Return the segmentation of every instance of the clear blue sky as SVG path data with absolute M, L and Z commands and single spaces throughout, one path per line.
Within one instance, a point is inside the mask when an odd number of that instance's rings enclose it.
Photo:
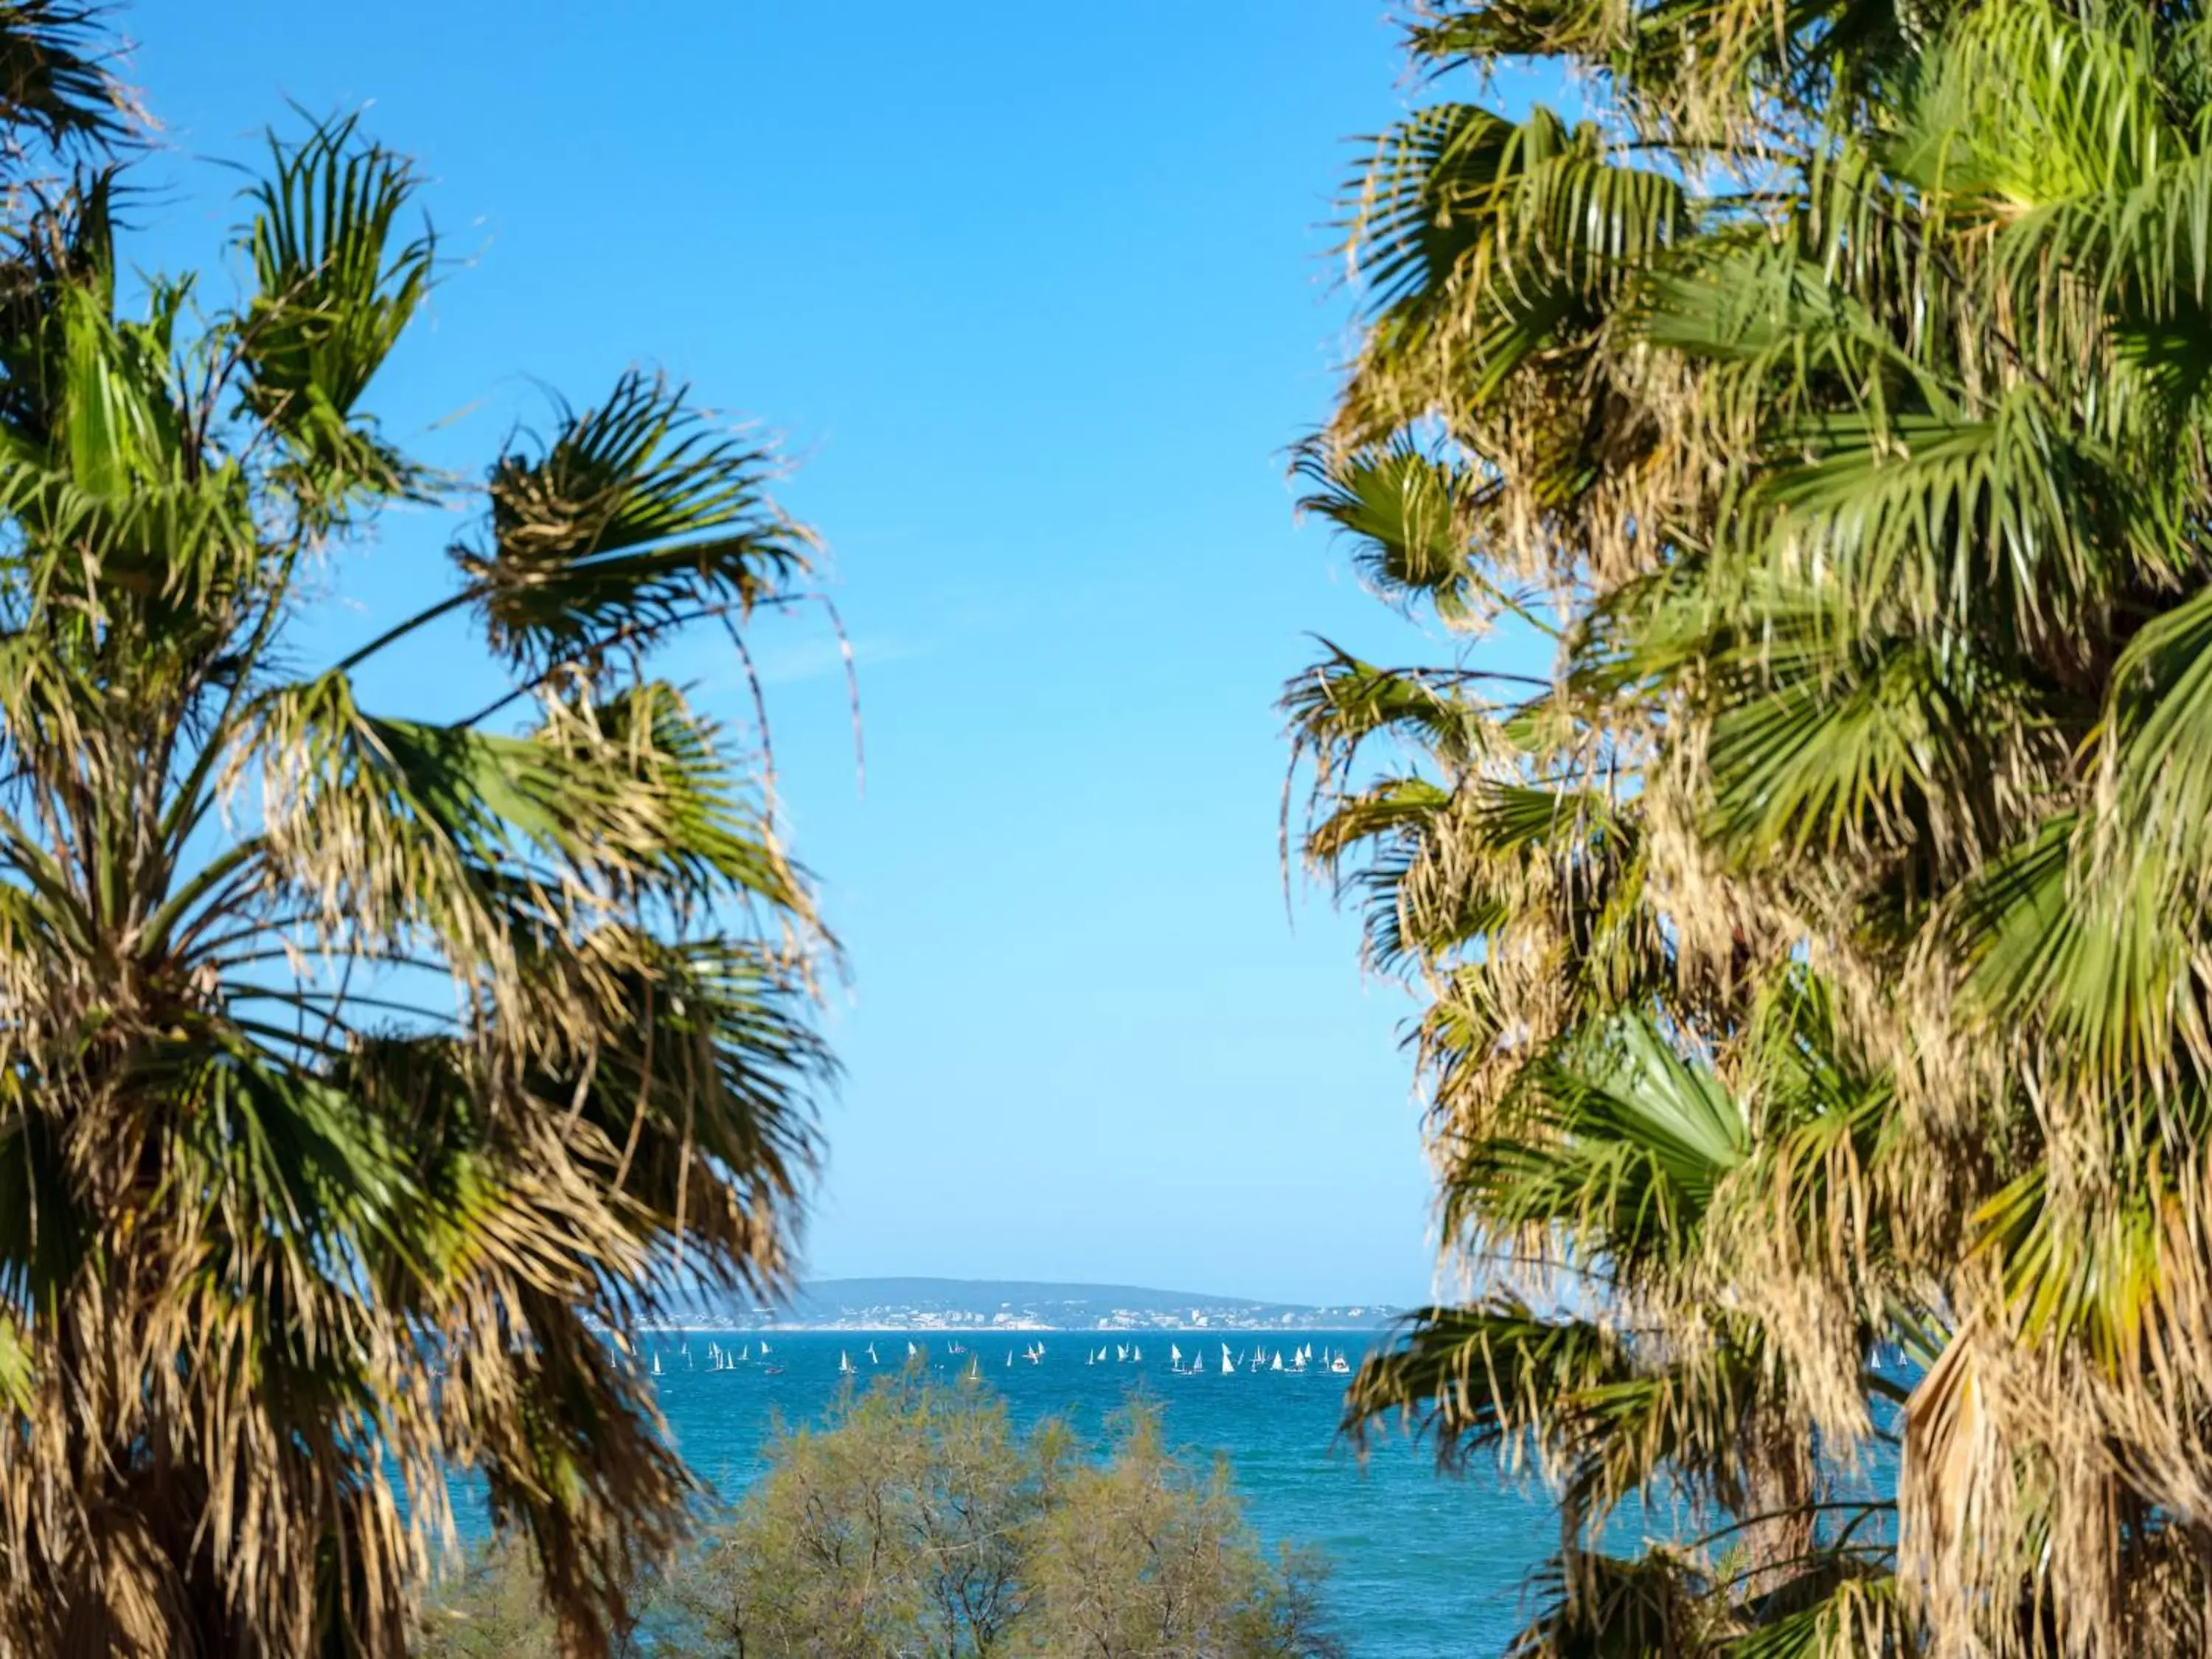
M 364 107 L 374 133 L 421 158 L 451 269 L 427 319 L 374 394 L 391 434 L 446 465 L 474 469 L 550 385 L 586 401 L 635 361 L 665 366 L 714 404 L 781 431 L 799 465 L 784 497 L 832 546 L 837 599 L 860 658 L 868 765 L 858 793 L 834 642 L 815 619 L 759 630 L 794 834 L 849 951 L 853 978 L 828 1018 L 848 1079 L 825 1116 L 831 1155 L 808 1240 L 813 1272 L 1109 1279 L 1285 1298 L 1414 1300 L 1428 1290 L 1430 1194 L 1398 1030 L 1411 1005 L 1358 973 L 1352 927 L 1309 890 L 1286 917 L 1275 843 L 1285 752 L 1272 700 L 1317 630 L 1391 656 L 1428 648 L 1364 594 L 1320 529 L 1295 526 L 1283 450 L 1326 411 L 1347 314 L 1324 252 L 1335 187 L 1406 93 L 1390 29 L 1369 0 L 1139 0 L 1091 7 L 674 3 L 631 9 L 411 0 L 371 8 L 169 0 L 129 9 L 135 74 L 167 130 L 134 252 L 148 264 L 198 261 L 236 215 L 218 158 L 251 157 L 258 129 L 294 100 L 317 112 Z M 447 523 L 417 514 L 343 568 L 316 629 L 334 642 L 365 635 L 440 590 Z M 453 714 L 481 697 L 490 672 L 459 633 L 428 643 L 370 689 L 384 703 Z M 701 645 L 679 665 L 738 711 L 727 653 Z

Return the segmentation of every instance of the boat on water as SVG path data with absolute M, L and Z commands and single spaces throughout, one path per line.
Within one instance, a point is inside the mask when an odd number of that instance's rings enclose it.
M 839 1375 L 852 1375 L 855 1369 L 852 1363 L 848 1353 L 841 1349 L 839 1370 Z
M 653 1351 L 651 1373 L 657 1377 L 664 1374 L 659 1349 Z
M 1237 1368 L 1231 1358 L 1230 1348 L 1224 1342 L 1220 1346 L 1221 1370 L 1223 1374 L 1232 1374 Z
M 866 1346 L 866 1351 L 871 1364 L 880 1364 L 873 1342 L 870 1342 Z

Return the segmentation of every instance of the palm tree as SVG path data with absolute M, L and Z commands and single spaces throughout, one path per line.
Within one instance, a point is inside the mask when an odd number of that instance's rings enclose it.
M 2212 1288 L 2206 809 L 2212 802 L 2207 372 L 2212 359 L 2212 27 L 2198 11 L 2023 0 L 1907 9 L 1875 3 L 1595 5 L 1446 5 L 1409 32 L 1416 60 L 1439 78 L 1505 55 L 1551 58 L 1598 77 L 1602 124 L 1438 100 L 1380 139 L 1354 201 L 1348 245 L 1370 310 L 1334 421 L 1310 448 L 1317 507 L 1348 531 L 1385 597 L 1472 634 L 1499 617 L 1557 638 L 1555 674 L 1526 689 L 1460 662 L 1388 670 L 1332 653 L 1290 690 L 1293 730 L 1319 791 L 1306 847 L 1369 908 L 1370 950 L 1421 988 L 1447 1239 L 1525 1278 L 1521 1300 L 1431 1310 L 1358 1380 L 1353 1413 L 1422 1413 L 1448 1448 L 1536 1445 L 1569 1483 L 1568 1526 L 1533 1652 L 2199 1652 L 2206 1641 L 2212 1405 L 2202 1377 Z M 1683 1135 L 1647 1109 L 1563 1108 L 1560 1078 L 1614 1075 L 1630 1029 L 1737 1105 L 1732 1153 L 1686 1190 Z M 1713 1547 L 1609 1562 L 1589 1513 L 1673 1480 L 1723 1514 Z M 1591 1425 L 1680 1370 L 1695 1377 L 1691 1441 L 1636 1429 L 1655 1459 L 1624 1462 Z M 1898 1439 L 1894 1529 L 1835 1484 L 1849 1455 Z M 1892 1344 L 1919 1357 L 1905 1371 L 1867 1364 Z M 1387 741 L 1404 758 L 1369 775 L 1361 757 Z
M 315 663 L 297 628 L 318 581 L 392 502 L 459 497 L 380 433 L 365 396 L 434 278 L 434 244 L 405 228 L 417 180 L 405 161 L 338 121 L 272 146 L 237 238 L 247 293 L 206 313 L 189 282 L 149 276 L 136 303 L 118 275 L 112 167 L 29 195 L 0 263 L 0 1645 L 19 1653 L 399 1654 L 414 1588 L 452 1532 L 448 1473 L 473 1474 L 500 1528 L 527 1540 L 571 1638 L 586 1650 L 627 1622 L 623 1586 L 680 1523 L 692 1489 L 620 1334 L 660 1309 L 678 1282 L 763 1291 L 778 1285 L 815 1143 L 810 1103 L 830 1064 L 810 1024 L 811 971 L 829 951 L 805 877 L 781 848 L 754 740 L 714 720 L 653 671 L 654 648 L 696 623 L 728 628 L 801 596 L 811 540 L 763 493 L 774 458 L 718 432 L 671 386 L 638 373 L 493 457 L 435 602 L 340 660 Z M 442 617 L 477 629 L 507 689 L 432 720 L 375 713 L 361 689 L 379 654 Z M 0 66 L 45 61 L 46 102 L 19 77 L 12 112 L 77 106 L 41 7 L 0 9 Z M 58 138 L 102 136 L 98 110 L 48 124 Z

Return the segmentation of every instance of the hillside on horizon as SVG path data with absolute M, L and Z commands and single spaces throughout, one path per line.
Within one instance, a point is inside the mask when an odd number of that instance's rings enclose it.
M 1129 1285 L 1059 1281 L 970 1279 L 925 1276 L 827 1278 L 806 1282 L 784 1304 L 773 1305 L 740 1298 L 704 1298 L 696 1306 L 701 1316 L 740 1327 L 773 1326 L 898 1329 L 1002 1327 L 1009 1328 L 1326 1328 L 1334 1325 L 1380 1324 L 1397 1310 L 1382 1303 L 1326 1306 Z
M 989 1299 L 1109 1300 L 1124 1306 L 1182 1307 L 1196 1304 L 1231 1306 L 1296 1306 L 1310 1304 L 1268 1302 L 1261 1298 L 1105 1283 L 895 1275 L 830 1278 L 805 1280 L 799 1291 L 799 1297 L 873 1302 L 906 1298 Z

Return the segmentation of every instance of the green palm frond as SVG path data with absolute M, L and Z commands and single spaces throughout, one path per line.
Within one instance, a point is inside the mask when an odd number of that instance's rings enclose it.
M 1998 1263 L 2009 1305 L 2024 1334 L 2038 1341 L 2079 1340 L 2103 1365 L 2117 1368 L 2137 1366 L 2162 1313 L 2167 1270 L 2166 1235 L 2179 1198 L 2155 1161 L 2142 1176 L 2118 1190 L 2063 1201 L 2052 1192 L 2048 1169 L 2031 1170 L 1994 1194 L 1977 1213 L 1978 1246 Z
M 1896 1576 L 1857 1563 L 1846 1555 L 1765 1598 L 1759 1610 L 1762 1623 L 1718 1650 L 1729 1659 L 1860 1659 L 1860 1656 L 1905 1656 L 1918 1651 L 1911 1619 L 1902 1603 Z
M 1632 1357 L 1616 1332 L 1590 1321 L 1543 1317 L 1518 1298 L 1502 1296 L 1472 1308 L 1423 1308 L 1408 1316 L 1395 1346 L 1364 1360 L 1346 1395 L 1346 1428 L 1361 1433 L 1388 1417 L 1410 1419 L 1433 1438 L 1438 1457 L 1451 1465 L 1480 1453 L 1510 1448 L 1543 1425 L 1565 1423 L 1571 1413 L 1553 1410 L 1554 1402 L 1577 1399 L 1637 1376 Z
M 98 150 L 128 139 L 140 123 L 132 94 L 109 68 L 115 56 L 114 44 L 102 29 L 100 9 L 60 0 L 12 0 L 0 13 L 0 131 L 6 132 L 9 162 L 20 167 L 27 136 L 54 151 Z
M 1496 708 L 1468 698 L 1465 689 L 1488 678 L 1475 671 L 1400 671 L 1364 661 L 1324 641 L 1326 654 L 1316 667 L 1293 679 L 1285 689 L 1283 703 L 1297 750 L 1340 775 L 1370 739 L 1395 736 L 1411 738 L 1456 770 L 1472 768 L 1484 761 L 1515 757 L 1519 750 L 1511 726 Z
M 1445 1178 L 1443 1216 L 1449 1229 L 1490 1228 L 1510 1233 L 1531 1230 L 1564 1238 L 1572 1255 L 1625 1276 L 1638 1275 L 1648 1262 L 1696 1249 L 1698 1226 L 1720 1184 L 1746 1157 L 1749 1132 L 1740 1106 L 1710 1073 L 1680 1057 L 1648 1020 L 1624 1018 L 1527 1067 L 1519 1081 L 1513 1132 L 1480 1139 L 1455 1153 Z
M 239 237 L 253 270 L 257 290 L 239 323 L 237 345 L 247 371 L 242 389 L 247 405 L 290 446 L 300 465 L 324 470 L 323 491 L 341 500 L 360 487 L 386 495 L 415 490 L 419 480 L 402 457 L 356 417 L 359 401 L 427 295 L 434 268 L 435 243 L 427 228 L 410 241 L 398 241 L 399 222 L 419 184 L 407 160 L 359 138 L 357 118 L 318 124 L 298 143 L 271 142 L 270 174 L 246 192 L 253 216 Z
M 807 568 L 812 544 L 805 532 L 775 509 L 765 492 L 774 459 L 768 449 L 720 434 L 667 383 L 634 371 L 623 375 L 605 403 L 580 412 L 563 406 L 553 438 L 541 447 L 513 448 L 490 470 L 489 541 L 482 549 L 456 549 L 456 556 L 486 617 L 495 647 L 519 661 L 539 663 L 580 657 L 708 611 L 744 612 Z
M 1661 1552 L 1627 1559 L 1594 1551 L 1573 1550 L 1551 1560 L 1535 1575 L 1535 1588 L 1544 1604 L 1506 1648 L 1507 1659 L 1645 1659 L 1655 1654 L 1693 1659 L 1720 1651 L 1715 1638 L 1727 1630 L 1706 1603 L 1707 1582 L 1683 1563 Z
M 1363 574 L 1385 595 L 1425 598 L 1448 620 L 1464 620 L 1474 614 L 1480 588 L 1467 560 L 1465 544 L 1471 516 L 1480 511 L 1489 489 L 1469 468 L 1429 453 L 1402 435 L 1379 449 L 1336 459 L 1310 447 L 1301 457 L 1297 469 L 1315 486 L 1298 506 L 1327 519 L 1357 544 L 1355 556 Z

